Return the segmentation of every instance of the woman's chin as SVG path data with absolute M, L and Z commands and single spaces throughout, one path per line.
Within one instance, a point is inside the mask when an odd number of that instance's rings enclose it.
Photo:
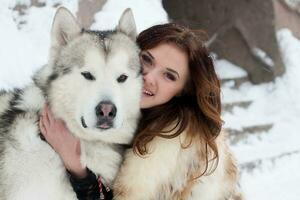
M 150 101 L 149 97 L 146 97 L 142 96 L 140 103 L 140 108 L 143 109 L 149 108 L 155 106 L 152 104 L 154 103 Z

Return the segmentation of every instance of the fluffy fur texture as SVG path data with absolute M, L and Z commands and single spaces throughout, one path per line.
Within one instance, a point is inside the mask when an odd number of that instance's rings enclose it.
M 199 176 L 199 167 L 203 171 L 205 160 L 205 146 L 203 141 L 203 147 L 200 152 L 196 144 L 201 138 L 192 138 L 192 143 L 188 148 L 184 148 L 189 144 L 185 131 L 179 136 L 172 139 L 168 139 L 157 137 L 149 143 L 148 147 L 151 152 L 144 157 L 137 156 L 132 150 L 126 153 L 125 160 L 121 168 L 114 185 L 115 200 L 234 200 L 243 199 L 237 188 L 237 177 L 238 177 L 236 165 L 231 153 L 226 144 L 224 132 L 219 135 L 217 139 L 217 144 L 219 151 L 219 162 L 217 168 L 212 174 L 205 175 L 196 179 L 192 179 Z M 213 169 L 214 163 L 210 161 L 209 169 Z
M 140 93 L 142 85 L 142 79 L 138 54 L 139 50 L 135 42 L 136 31 L 132 12 L 128 9 L 123 14 L 115 31 L 98 32 L 81 30 L 71 13 L 64 8 L 59 8 L 55 16 L 52 27 L 50 57 L 47 65 L 42 68 L 34 77 L 34 83 L 22 89 L 17 89 L 12 92 L 0 91 L 0 199 L 11 200 L 37 199 L 66 200 L 77 199 L 71 187 L 65 169 L 59 157 L 50 146 L 40 138 L 40 132 L 38 126 L 39 114 L 46 101 L 56 118 L 62 119 L 73 134 L 81 140 L 81 163 L 96 174 L 101 176 L 105 184 L 111 186 L 121 164 L 124 150 L 122 146 L 131 143 L 139 116 L 139 109 Z M 103 106 L 103 102 L 109 102 L 108 108 L 112 105 L 115 109 L 114 116 L 103 116 L 98 109 Z

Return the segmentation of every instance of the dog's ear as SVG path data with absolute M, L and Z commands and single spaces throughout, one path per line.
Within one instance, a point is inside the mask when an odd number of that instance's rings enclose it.
M 137 35 L 136 26 L 133 14 L 131 9 L 129 8 L 127 8 L 123 13 L 119 21 L 119 23 L 117 27 L 117 31 L 120 31 L 124 33 L 134 40 L 135 42 Z
M 81 30 L 81 29 L 76 20 L 69 10 L 63 7 L 59 7 L 55 15 L 54 20 L 52 25 L 51 36 L 51 46 L 54 47 L 64 46 L 65 45 L 70 41 L 80 34 Z

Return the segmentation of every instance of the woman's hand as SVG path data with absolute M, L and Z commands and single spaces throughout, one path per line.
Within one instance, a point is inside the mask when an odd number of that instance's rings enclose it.
M 87 172 L 86 168 L 83 168 L 80 162 L 80 144 L 79 140 L 72 135 L 67 128 L 62 120 L 56 119 L 53 116 L 53 115 L 46 104 L 40 118 L 39 124 L 42 135 L 44 136 L 46 140 L 59 155 L 61 158 L 66 168 L 73 174 L 79 178 L 83 178 L 87 176 Z

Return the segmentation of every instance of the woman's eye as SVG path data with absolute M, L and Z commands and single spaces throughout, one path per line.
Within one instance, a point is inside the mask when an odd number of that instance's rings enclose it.
M 141 58 L 142 63 L 150 65 L 152 65 L 152 59 L 150 58 L 151 57 L 145 54 L 143 54 L 142 53 Z
M 121 75 L 117 78 L 117 80 L 120 84 L 121 83 L 125 82 L 127 80 L 128 76 L 124 74 L 123 74 Z
M 166 73 L 165 75 L 167 79 L 171 80 L 172 81 L 176 81 L 176 77 L 171 73 Z
M 82 76 L 86 79 L 89 80 L 95 80 L 95 77 L 89 72 L 81 72 Z

